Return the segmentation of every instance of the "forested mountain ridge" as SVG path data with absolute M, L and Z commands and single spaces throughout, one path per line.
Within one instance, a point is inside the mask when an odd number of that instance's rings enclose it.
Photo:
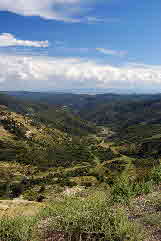
M 64 104 L 63 105 L 55 103 L 51 104 L 43 100 L 41 101 L 23 98 L 17 98 L 16 96 L 12 96 L 8 94 L 1 93 L 0 96 L 0 104 L 3 105 L 7 106 L 10 111 L 14 111 L 23 115 L 31 116 L 33 120 L 38 121 L 43 123 L 43 122 L 53 128 L 56 128 L 69 133 L 69 134 L 80 135 L 88 135 L 86 134 L 91 133 L 95 134 L 97 132 L 95 124 L 82 119 L 76 114 L 73 112 L 71 108 Z
M 44 103 L 48 105 L 63 106 L 70 108 L 71 111 L 78 113 L 83 119 L 87 119 L 100 125 L 100 124 L 116 126 L 116 127 L 120 125 L 122 126 L 126 124 L 137 123 L 145 121 L 148 122 L 153 122 L 154 120 L 159 121 L 160 114 L 161 96 L 160 94 L 152 95 L 135 95 L 137 94 L 130 95 L 106 94 L 89 95 L 85 94 L 80 94 L 56 93 L 22 92 L 7 92 L 7 94 L 13 97 L 17 97 L 17 101 L 27 101 L 31 100 L 35 103 Z
M 151 95 L 135 95 L 137 94 L 129 95 L 107 94 L 91 95 L 60 93 L 48 93 L 16 92 L 8 92 L 7 94 L 17 98 L 20 102 L 24 101 L 34 100 L 32 104 L 35 103 L 40 104 L 42 100 L 42 103 L 47 106 L 51 105 L 56 106 L 61 109 L 61 112 L 57 112 L 64 118 L 68 115 L 67 120 L 69 126 L 68 117 L 76 114 L 78 120 L 79 118 L 85 120 L 90 121 L 90 123 L 94 123 L 99 126 L 105 126 L 112 129 L 116 134 L 116 139 L 119 141 L 125 140 L 125 142 L 137 142 L 144 139 L 144 138 L 148 138 L 160 133 L 161 127 L 160 122 L 161 124 L 161 94 Z M 49 115 L 53 119 L 52 112 L 49 110 L 45 118 L 49 118 Z M 93 127 L 93 133 L 96 128 L 91 124 L 87 124 L 87 130 L 89 126 Z M 44 107 L 40 107 L 40 113 Z M 63 110 L 69 110 L 64 114 Z M 44 116 L 44 113 L 40 114 L 40 115 Z

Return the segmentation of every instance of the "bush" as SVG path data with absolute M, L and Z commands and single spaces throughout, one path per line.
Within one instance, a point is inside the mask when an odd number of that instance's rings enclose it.
M 32 190 L 28 190 L 24 193 L 23 194 L 24 199 L 31 201 L 33 201 L 42 202 L 43 200 L 44 198 L 45 200 L 45 196 L 43 195 L 37 191 Z
M 159 167 L 156 167 L 152 170 L 151 177 L 150 177 L 154 184 L 158 184 L 157 185 L 161 183 L 161 165 L 157 166 Z
M 48 240 L 48 238 L 55 240 L 59 240 L 54 238 L 60 235 L 63 235 L 67 238 L 64 240 L 80 240 L 80 236 L 83 240 L 89 240 L 116 241 L 121 241 L 125 240 L 134 241 L 138 240 L 140 241 L 144 240 L 143 237 L 142 227 L 138 227 L 135 223 L 129 221 L 123 210 L 119 208 L 114 209 L 108 205 L 106 193 L 99 191 L 85 199 L 68 197 L 62 200 L 49 204 L 49 206 L 45 208 L 35 217 L 2 217 L 0 221 L 0 241 L 33 241 Z
M 133 197 L 143 194 L 148 194 L 153 189 L 153 185 L 152 181 L 148 181 L 142 180 L 142 182 L 137 183 L 130 183 L 128 179 L 123 178 L 117 179 L 111 188 L 111 197 L 113 204 L 114 202 L 121 203 L 129 203 L 130 199 Z
M 32 239 L 33 228 L 35 223 L 36 223 L 36 219 L 32 217 L 16 217 L 12 218 L 6 217 L 2 217 L 0 220 L 0 240 L 3 241 L 31 241 Z
M 133 190 L 133 194 L 134 196 L 143 194 L 147 194 L 151 191 L 152 191 L 153 186 L 151 181 L 146 182 L 144 181 L 141 183 L 139 183 L 133 184 L 132 188 Z
M 118 181 L 118 178 L 112 186 L 111 189 L 111 194 L 112 202 L 124 203 L 128 203 L 131 197 L 133 196 L 132 185 L 131 185 L 126 181 L 124 180 L 126 179 L 119 179 Z
M 54 203 L 49 207 L 43 210 L 40 216 L 40 220 L 44 220 L 39 223 L 38 227 L 41 227 L 38 232 L 40 238 L 44 237 L 44 233 L 51 235 L 50 238 L 54 237 L 55 233 L 58 231 L 70 239 L 65 240 L 72 240 L 69 238 L 75 238 L 79 240 L 81 235 L 85 235 L 85 234 L 89 237 L 94 235 L 95 238 L 100 236 L 99 240 L 120 241 L 127 239 L 131 241 L 139 240 L 139 241 L 143 240 L 142 233 L 135 225 L 128 221 L 128 219 L 122 209 L 118 209 L 114 211 L 110 206 L 109 208 L 106 197 L 104 193 L 99 192 L 95 195 L 85 200 L 73 198 L 68 198 L 60 202 Z M 87 240 L 86 238 L 82 240 Z

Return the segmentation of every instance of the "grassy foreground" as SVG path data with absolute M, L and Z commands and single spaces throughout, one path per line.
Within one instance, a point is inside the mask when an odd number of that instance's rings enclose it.
M 29 204 L 29 208 L 30 210 L 32 205 L 34 207 L 32 212 L 28 213 L 27 210 L 23 212 L 22 205 L 17 206 L 20 212 L 16 212 L 16 208 L 13 212 L 4 212 L 0 220 L 0 241 L 26 241 L 73 240 L 91 240 L 114 241 L 124 241 L 128 240 L 133 241 L 148 241 L 158 240 L 160 239 L 155 239 L 145 230 L 148 224 L 154 232 L 161 228 L 160 219 L 159 184 L 160 183 L 161 177 L 160 167 L 153 169 L 150 177 L 142 183 L 136 185 L 129 183 L 124 179 L 120 179 L 111 187 L 105 184 L 99 186 L 94 188 L 93 187 L 85 189 L 80 192 L 73 195 L 65 193 L 63 195 L 59 195 L 55 200 L 42 203 L 33 202 L 25 203 L 24 207 L 25 210 Z
M 118 240 L 128 240 L 132 241 L 139 240 L 143 240 L 144 235 L 139 226 L 133 222 L 130 222 L 123 208 L 119 207 L 114 209 L 108 203 L 108 198 L 105 192 L 98 191 L 88 197 L 83 199 L 79 197 L 66 197 L 62 200 L 51 203 L 40 211 L 40 213 L 35 216 L 21 216 L 11 217 L 3 216 L 0 221 L 0 241 L 31 241 L 48 240 L 52 236 L 53 240 L 107 240 L 111 241 Z

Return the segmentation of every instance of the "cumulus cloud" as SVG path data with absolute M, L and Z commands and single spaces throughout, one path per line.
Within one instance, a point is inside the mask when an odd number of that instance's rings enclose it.
M 110 18 L 104 17 L 89 16 L 90 11 L 94 8 L 96 3 L 98 4 L 99 3 L 95 0 L 41 0 L 14 0 L 14 4 L 12 0 L 0 0 L 0 11 L 7 11 L 26 16 L 37 16 L 41 17 L 45 19 L 52 19 L 60 21 L 70 22 L 74 22 L 78 23 L 79 22 L 91 24 L 98 23 L 108 22 L 108 23 L 117 21 L 117 19 Z
M 49 46 L 49 42 L 47 41 L 35 41 L 23 40 L 19 40 L 15 38 L 15 36 L 9 33 L 3 33 L 1 34 L 0 35 L 0 47 L 16 46 L 20 46 L 35 47 L 40 47 L 45 48 Z
M 96 50 L 106 55 L 110 55 L 122 57 L 126 55 L 127 55 L 127 51 L 119 51 L 110 49 L 100 48 L 96 48 Z
M 83 0 L 14 0 L 14 4 L 12 0 L 0 0 L 0 11 L 7 11 L 26 16 L 39 16 L 43 18 L 50 19 L 62 20 L 65 21 L 74 22 L 78 21 L 73 16 L 82 11 L 82 3 L 82 1 L 84 6 L 85 1 Z M 84 12 L 86 10 L 84 9 L 83 9 Z
M 3 89 L 39 89 L 70 88 L 81 88 L 79 87 L 88 88 L 126 88 L 133 87 L 137 88 L 146 86 L 147 87 L 152 85 L 155 86 L 161 86 L 161 66 L 150 66 L 131 64 L 118 67 L 105 64 L 100 64 L 92 61 L 88 61 L 84 59 L 72 58 L 62 58 L 26 56 L 6 56 L 0 56 L 0 69 L 4 71 L 0 71 L 0 87 Z

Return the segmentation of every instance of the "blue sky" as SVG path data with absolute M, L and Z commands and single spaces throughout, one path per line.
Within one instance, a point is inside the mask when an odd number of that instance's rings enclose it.
M 53 90 L 57 88 L 120 88 L 145 89 L 149 91 L 152 88 L 159 92 L 161 88 L 161 0 L 152 1 L 148 0 L 137 1 L 123 0 L 43 0 L 14 0 L 14 5 L 12 0 L 0 0 L 0 88 L 3 89 L 44 90 Z

